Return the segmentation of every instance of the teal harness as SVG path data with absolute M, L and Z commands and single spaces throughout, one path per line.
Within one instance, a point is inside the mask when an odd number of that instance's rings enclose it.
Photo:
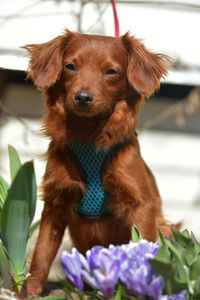
M 110 214 L 109 203 L 109 195 L 103 190 L 102 185 L 103 178 L 105 174 L 108 165 L 117 152 L 122 148 L 122 144 L 116 144 L 112 146 L 106 151 L 103 150 L 97 151 L 94 142 L 71 142 L 67 144 L 67 151 L 68 155 L 73 162 L 77 169 L 80 175 L 81 179 L 86 185 L 86 192 L 76 206 L 76 210 L 79 215 L 89 218 L 97 218 L 108 215 Z

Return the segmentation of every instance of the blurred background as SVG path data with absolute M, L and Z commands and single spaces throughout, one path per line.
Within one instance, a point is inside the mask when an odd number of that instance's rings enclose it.
M 200 214 L 200 40 L 199 36 L 200 24 L 200 0 L 182 0 L 132 1 L 118 0 L 117 9 L 120 22 L 120 33 L 123 34 L 129 31 L 138 38 L 142 39 L 147 48 L 153 51 L 166 53 L 174 59 L 175 63 L 174 69 L 170 71 L 167 79 L 163 82 L 159 93 L 147 100 L 142 112 L 138 131 L 143 157 L 155 174 L 163 202 L 163 208 L 166 218 L 173 222 L 182 221 L 183 227 L 192 230 L 200 239 L 200 228 L 199 224 Z M 45 163 L 44 154 L 50 141 L 41 134 L 41 118 L 43 114 L 44 106 L 43 98 L 30 81 L 25 80 L 28 61 L 25 51 L 19 47 L 26 44 L 45 42 L 61 34 L 65 28 L 79 32 L 114 36 L 114 21 L 111 1 L 61 0 L 0 0 L 0 174 L 9 180 L 9 169 L 7 145 L 11 144 L 17 149 L 23 161 L 34 159 L 38 186 L 45 170 Z M 42 206 L 42 202 L 38 200 L 36 219 L 39 218 Z

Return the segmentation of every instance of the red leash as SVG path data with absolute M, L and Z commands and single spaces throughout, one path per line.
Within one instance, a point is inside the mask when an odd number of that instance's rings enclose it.
M 119 37 L 120 34 L 119 29 L 119 22 L 117 13 L 116 4 L 115 0 L 111 0 L 112 2 L 114 16 L 115 26 L 115 37 Z

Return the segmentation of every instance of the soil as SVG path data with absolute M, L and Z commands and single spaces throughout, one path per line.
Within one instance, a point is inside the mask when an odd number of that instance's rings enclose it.
M 58 282 L 47 282 L 45 286 L 43 292 L 43 296 L 42 294 L 43 298 L 45 296 L 58 296 L 62 294 L 63 294 L 63 292 L 62 285 Z

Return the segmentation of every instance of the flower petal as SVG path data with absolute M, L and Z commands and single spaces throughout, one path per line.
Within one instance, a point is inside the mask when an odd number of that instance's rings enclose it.
M 94 247 L 90 250 L 86 252 L 86 255 L 90 270 L 92 271 L 93 269 L 100 268 L 101 266 L 101 264 L 99 256 L 100 253 L 103 248 L 102 246 L 96 246 Z
M 81 261 L 79 256 L 79 252 L 74 248 L 73 250 L 72 248 L 72 253 L 66 252 L 68 251 L 63 251 L 61 255 L 61 265 L 62 265 L 66 275 L 69 279 L 77 288 L 77 289 L 82 290 L 83 288 L 83 283 L 81 277 L 81 270 L 82 266 Z
M 85 270 L 82 270 L 82 275 L 85 280 L 88 284 L 96 289 L 98 289 L 98 285 L 95 279 L 90 273 Z
M 146 290 L 146 294 L 153 299 L 159 299 L 160 295 L 161 296 L 164 285 L 164 281 L 162 277 L 161 276 L 157 277 L 158 276 L 154 277 L 154 278 L 149 285 Z
M 112 295 L 115 287 L 118 282 L 119 278 L 120 270 L 120 264 L 118 261 L 114 261 L 111 266 L 108 273 L 102 271 L 98 269 L 94 270 L 93 274 L 94 274 L 96 280 L 99 288 L 104 294 L 107 298 L 110 298 Z

